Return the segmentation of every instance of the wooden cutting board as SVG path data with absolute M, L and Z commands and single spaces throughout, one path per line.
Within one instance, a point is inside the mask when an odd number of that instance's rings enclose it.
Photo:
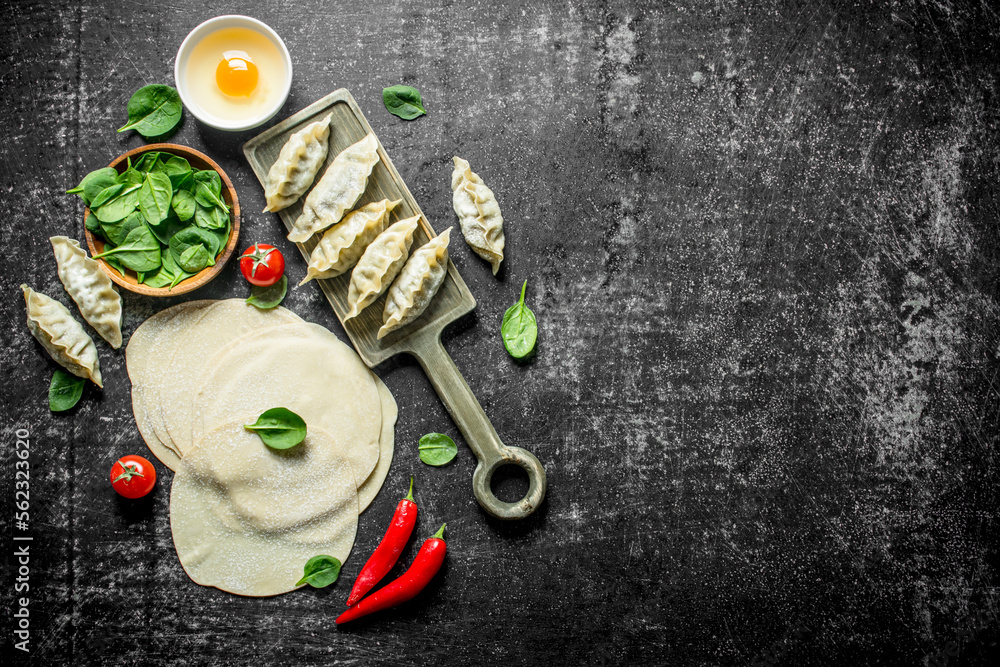
M 412 354 L 418 361 L 479 462 L 473 476 L 473 491 L 480 505 L 491 515 L 503 519 L 525 518 L 538 508 L 546 492 L 546 473 L 536 457 L 525 449 L 505 446 L 441 341 L 444 327 L 475 309 L 476 301 L 453 263 L 449 261 L 447 277 L 429 306 L 418 319 L 378 341 L 376 334 L 382 323 L 385 294 L 354 318 L 345 321 L 350 272 L 334 278 L 316 280 L 359 354 L 368 366 L 373 368 L 396 354 Z M 262 185 L 266 185 L 267 173 L 289 136 L 306 125 L 332 114 L 328 158 L 316 181 L 338 153 L 373 131 L 351 94 L 341 88 L 248 141 L 242 148 L 246 157 Z M 379 141 L 379 163 L 374 166 L 366 190 L 355 207 L 386 199 L 403 201 L 392 213 L 390 223 L 413 216 L 421 217 L 410 253 L 436 235 L 383 147 Z M 529 487 L 524 499 L 508 503 L 496 498 L 490 486 L 490 480 L 497 469 L 508 464 L 521 466 L 528 475 Z M 299 201 L 277 213 L 289 231 L 302 210 L 304 195 Z M 307 261 L 322 233 L 297 246 Z M 461 241 L 461 231 L 454 229 L 451 244 Z

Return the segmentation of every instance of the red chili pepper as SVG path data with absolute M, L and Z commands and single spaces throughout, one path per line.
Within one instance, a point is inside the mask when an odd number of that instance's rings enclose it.
M 435 535 L 425 541 L 409 569 L 400 577 L 348 609 L 335 619 L 335 623 L 339 625 L 400 604 L 411 599 L 427 586 L 442 566 L 446 552 L 446 545 L 443 536 L 446 524 L 444 524 Z
M 392 521 L 380 543 L 368 560 L 357 577 L 346 603 L 349 607 L 357 602 L 375 586 L 392 568 L 412 534 L 416 521 L 418 508 L 413 499 L 413 479 L 411 476 L 409 494 L 398 503 Z

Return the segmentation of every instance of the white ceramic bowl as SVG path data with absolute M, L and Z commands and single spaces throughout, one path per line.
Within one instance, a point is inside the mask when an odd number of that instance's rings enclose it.
M 288 51 L 283 41 L 276 32 L 264 23 L 251 17 L 236 15 L 224 15 L 207 20 L 191 31 L 183 41 L 176 55 L 174 70 L 176 88 L 186 109 L 202 122 L 217 129 L 229 131 L 240 131 L 257 127 L 274 116 L 286 101 L 291 87 L 292 75 L 292 62 Z M 224 28 L 245 28 L 258 32 L 266 37 L 277 47 L 283 58 L 287 76 L 280 93 L 272 105 L 261 109 L 260 113 L 252 118 L 236 120 L 227 120 L 205 111 L 191 96 L 185 80 L 188 59 L 195 46 L 207 35 Z

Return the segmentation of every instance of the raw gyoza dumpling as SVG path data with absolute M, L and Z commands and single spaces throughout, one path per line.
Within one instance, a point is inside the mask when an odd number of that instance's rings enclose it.
M 81 324 L 74 319 L 67 308 L 61 303 L 22 284 L 21 286 L 27 306 L 27 325 L 32 334 L 46 350 L 53 359 L 74 375 L 90 379 L 100 387 L 103 387 L 96 346 Z
M 273 212 L 286 208 L 296 201 L 310 188 L 317 173 L 327 157 L 332 113 L 324 118 L 311 124 L 291 135 L 281 149 L 276 160 L 269 170 L 265 192 L 267 203 L 264 212 Z
M 377 152 L 378 142 L 373 134 L 368 134 L 365 138 L 343 150 L 333 161 L 305 199 L 303 212 L 296 220 L 287 238 L 294 242 L 305 242 L 314 234 L 340 221 L 346 211 L 351 209 L 363 193 L 367 185 L 368 178 L 375 165 L 380 159 Z
M 98 262 L 90 258 L 76 240 L 63 236 L 50 237 L 57 263 L 59 277 L 66 290 L 77 305 L 82 316 L 113 348 L 118 349 L 122 343 L 121 320 L 122 311 L 121 298 L 107 274 L 101 269 Z
M 413 253 L 390 288 L 383 313 L 384 324 L 379 330 L 377 335 L 378 339 L 416 319 L 427 307 L 443 282 L 447 273 L 448 261 L 448 249 L 451 227 L 426 243 Z
M 368 204 L 348 214 L 340 224 L 326 232 L 311 254 L 309 261 L 307 275 L 299 284 L 300 286 L 316 278 L 331 278 L 341 275 L 354 266 L 368 245 L 385 229 L 389 214 L 401 201 L 382 200 Z
M 452 178 L 453 207 L 458 217 L 464 238 L 473 251 L 492 265 L 492 273 L 496 275 L 502 262 L 505 239 L 503 228 L 503 220 L 499 206 L 493 193 L 478 175 L 474 173 L 466 160 L 455 156 Z
M 388 288 L 405 263 L 413 240 L 413 236 L 419 220 L 419 215 L 394 223 L 378 236 L 367 248 L 352 272 L 348 296 L 348 304 L 351 309 L 344 319 L 353 318 L 374 301 Z

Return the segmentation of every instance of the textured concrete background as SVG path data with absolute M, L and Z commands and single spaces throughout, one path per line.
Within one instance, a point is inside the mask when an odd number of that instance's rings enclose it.
M 998 232 L 1000 15 L 989 2 L 508 2 L 221 2 L 178 0 L 169 3 L 7 2 L 0 33 L 0 222 L 7 259 L 0 275 L 3 350 L 1 539 L 12 553 L 15 429 L 31 432 L 31 658 L 39 664 L 671 664 L 921 664 L 949 649 L 951 664 L 983 664 L 998 644 Z M 469 488 L 474 459 L 464 445 L 454 465 L 433 470 L 418 463 L 415 440 L 429 430 L 458 434 L 417 365 L 402 358 L 377 369 L 400 403 L 397 456 L 385 489 L 360 524 L 357 545 L 337 587 L 248 600 L 191 584 L 176 561 L 167 520 L 168 470 L 152 500 L 133 505 L 117 499 L 104 478 L 115 456 L 144 450 L 132 419 L 123 354 L 99 343 L 106 389 L 90 389 L 72 414 L 50 415 L 44 398 L 54 365 L 27 333 L 18 285 L 23 281 L 66 303 L 47 238 L 56 233 L 82 238 L 82 203 L 61 192 L 143 139 L 117 133 L 130 93 L 145 83 L 172 83 L 173 54 L 186 33 L 202 20 L 223 13 L 248 13 L 277 28 L 292 53 L 296 80 L 279 120 L 339 87 L 350 88 L 431 222 L 440 229 L 454 222 L 449 187 L 451 155 L 466 157 L 497 194 L 506 219 L 507 257 L 499 278 L 459 240 L 451 255 L 480 303 L 476 314 L 446 336 L 446 344 L 505 441 L 534 450 L 549 472 L 548 500 L 532 519 L 501 525 L 479 511 Z M 450 550 L 445 570 L 419 601 L 352 628 L 332 627 L 349 585 L 380 536 L 411 472 L 417 476 L 421 536 L 448 521 Z M 173 140 L 208 152 L 233 178 L 246 212 L 242 242 L 278 241 L 296 277 L 305 271 L 275 215 L 260 214 L 264 195 L 238 148 L 254 133 L 220 134 L 187 117 Z M 498 339 L 499 321 L 524 279 L 540 325 L 540 353 L 530 366 L 513 365 Z M 399 82 L 422 91 L 429 115 L 407 124 L 383 111 L 380 89 Z M 285 305 L 345 337 L 317 288 L 293 290 Z M 248 291 L 232 263 L 218 280 L 189 298 L 241 297 Z M 168 303 L 126 295 L 125 334 Z M 7 556 L 2 582 L 4 628 L 10 628 L 15 562 Z M 524 487 L 514 476 L 500 485 L 509 497 Z

